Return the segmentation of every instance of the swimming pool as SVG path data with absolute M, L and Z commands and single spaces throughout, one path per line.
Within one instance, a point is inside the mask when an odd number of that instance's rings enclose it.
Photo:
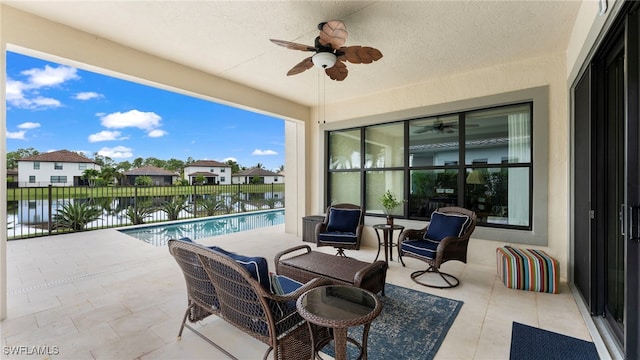
M 166 245 L 169 239 L 176 239 L 184 237 L 188 237 L 193 240 L 260 228 L 284 223 L 284 209 L 218 216 L 202 220 L 185 221 L 177 223 L 168 223 L 118 230 L 119 231 L 155 246 L 162 246 Z

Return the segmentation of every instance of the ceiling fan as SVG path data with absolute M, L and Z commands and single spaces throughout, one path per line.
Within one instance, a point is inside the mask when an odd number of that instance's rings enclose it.
M 439 133 L 452 133 L 459 128 L 458 122 L 444 122 L 438 118 L 432 124 L 423 126 L 414 131 L 415 134 L 430 132 Z M 477 124 L 466 124 L 466 127 L 477 127 Z
M 306 45 L 282 40 L 270 39 L 270 41 L 276 44 L 293 50 L 308 51 L 315 52 L 315 54 L 303 60 L 292 68 L 287 74 L 288 76 L 301 73 L 309 69 L 315 65 L 324 69 L 326 74 L 333 80 L 340 81 L 344 80 L 347 76 L 348 72 L 345 61 L 355 64 L 368 64 L 378 60 L 383 56 L 379 50 L 371 47 L 361 46 L 343 46 L 346 41 L 348 35 L 346 27 L 342 21 L 338 20 L 333 20 L 318 24 L 318 28 L 320 32 L 319 36 L 315 39 L 314 46 Z

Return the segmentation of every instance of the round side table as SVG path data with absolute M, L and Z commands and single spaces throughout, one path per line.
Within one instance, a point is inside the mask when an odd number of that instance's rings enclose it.
M 371 323 L 380 313 L 382 309 L 382 304 L 374 294 L 366 290 L 351 286 L 339 285 L 330 285 L 311 289 L 298 298 L 296 305 L 299 313 L 308 323 L 311 335 L 312 346 L 316 357 L 320 358 L 318 352 L 331 341 L 330 337 L 318 339 L 313 335 L 318 332 L 313 325 L 331 329 L 335 346 L 335 360 L 346 360 L 347 341 L 360 348 L 360 359 L 367 359 L 367 342 L 368 334 Z M 356 340 L 348 337 L 347 328 L 364 324 L 362 339 L 360 343 Z
M 378 259 L 382 245 L 384 248 L 385 261 L 387 264 L 389 260 L 393 261 L 392 249 L 395 245 L 397 248 L 397 241 L 394 245 L 393 240 L 393 234 L 394 230 L 399 230 L 399 234 L 404 230 L 404 226 L 398 225 L 381 224 L 377 224 L 373 226 L 375 230 L 378 240 L 378 252 L 374 261 Z M 383 231 L 383 240 L 381 240 L 380 236 L 379 231 Z

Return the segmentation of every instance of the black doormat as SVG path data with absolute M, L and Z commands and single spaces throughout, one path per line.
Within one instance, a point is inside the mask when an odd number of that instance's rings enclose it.
M 594 343 L 549 331 L 514 322 L 513 321 L 510 354 L 510 360 L 520 360 L 555 359 L 570 360 L 574 359 L 579 360 L 600 360 Z

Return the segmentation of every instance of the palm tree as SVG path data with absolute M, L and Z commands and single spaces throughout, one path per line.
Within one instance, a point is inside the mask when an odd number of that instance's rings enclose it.
M 113 183 L 114 180 L 116 175 L 117 171 L 114 167 L 106 166 L 101 169 L 100 176 L 100 178 L 104 181 L 107 186 L 109 183 Z
M 186 203 L 184 198 L 180 197 L 174 197 L 171 201 L 167 201 L 160 205 L 160 210 L 166 213 L 169 221 L 177 220 L 181 211 L 184 211 L 188 209 L 188 205 Z
M 198 204 L 202 210 L 206 212 L 207 216 L 214 216 L 217 212 L 221 211 L 225 211 L 225 204 L 224 200 L 218 198 L 212 195 L 199 201 Z
M 100 218 L 102 211 L 98 207 L 79 202 L 72 203 L 65 203 L 62 208 L 57 210 L 57 212 L 53 217 L 54 224 L 53 225 L 54 228 L 68 229 L 74 231 L 79 231 L 83 230 L 87 224 Z
M 151 217 L 152 213 L 156 210 L 150 203 L 145 203 L 141 202 L 135 207 L 130 205 L 127 208 L 124 215 L 131 223 L 135 225 L 144 224 L 144 222 L 147 218 Z
M 86 180 L 89 182 L 89 186 L 95 186 L 95 179 L 99 177 L 100 176 L 100 172 L 98 170 L 94 169 L 85 169 L 82 174 L 81 178 Z

